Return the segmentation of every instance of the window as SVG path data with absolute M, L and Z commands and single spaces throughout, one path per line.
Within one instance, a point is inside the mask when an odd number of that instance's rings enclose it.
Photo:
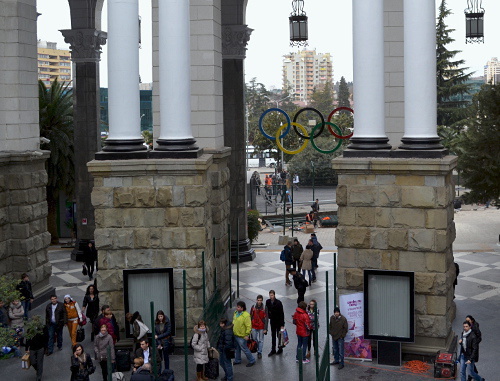
M 42 58 L 47 59 L 49 58 L 49 55 L 47 54 L 38 54 L 38 58 Z
M 365 338 L 369 339 L 389 341 L 414 342 L 414 273 L 401 271 L 364 270 L 364 280 Z
M 154 315 L 159 310 L 163 310 L 169 319 L 172 325 L 172 331 L 175 332 L 174 298 L 173 275 L 173 268 L 158 268 L 156 269 L 123 270 L 125 307 L 125 312 L 132 312 L 139 311 L 145 324 L 151 328 L 151 313 L 150 302 L 154 301 Z M 126 329 L 127 337 L 132 337 L 129 329 Z

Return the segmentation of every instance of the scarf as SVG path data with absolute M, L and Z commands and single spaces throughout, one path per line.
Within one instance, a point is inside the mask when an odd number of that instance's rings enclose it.
M 235 310 L 235 314 L 236 318 L 237 318 L 242 315 L 243 311 L 240 312 L 236 311 Z
M 79 362 L 80 366 L 80 369 L 85 369 L 86 357 L 86 355 L 87 354 L 83 353 L 79 356 L 78 357 Z
M 467 332 L 463 331 L 462 336 L 462 344 L 463 350 L 465 353 L 466 349 L 466 341 L 468 336 L 472 331 L 472 329 L 471 329 Z

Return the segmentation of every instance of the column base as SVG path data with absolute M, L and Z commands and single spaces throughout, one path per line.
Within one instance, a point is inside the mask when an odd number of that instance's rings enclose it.
M 385 137 L 375 138 L 362 137 L 360 138 L 351 138 L 350 140 L 351 144 L 347 147 L 350 149 L 357 150 L 389 150 L 393 147 L 389 144 L 388 145 L 389 138 Z
M 256 256 L 255 252 L 253 248 L 251 248 L 251 243 L 249 239 L 244 239 L 237 242 L 235 241 L 231 241 L 231 263 L 237 263 L 238 248 L 239 246 L 239 261 L 242 262 L 252 261 Z
M 443 149 L 444 147 L 440 142 L 441 139 L 439 137 L 429 138 L 407 138 L 403 137 L 401 140 L 403 144 L 399 146 L 399 149 L 408 150 L 430 150 Z
M 163 151 L 187 151 L 196 150 L 199 148 L 195 145 L 196 141 L 194 138 L 189 138 L 187 139 L 156 139 L 157 146 L 154 150 Z
M 145 140 L 141 139 L 106 139 L 103 144 L 104 144 L 102 151 L 107 152 L 123 152 L 140 151 L 144 151 L 148 148 L 143 144 Z

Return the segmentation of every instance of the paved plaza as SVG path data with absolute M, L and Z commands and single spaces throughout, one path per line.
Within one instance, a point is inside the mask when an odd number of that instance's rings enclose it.
M 457 229 L 457 238 L 454 245 L 455 259 L 461 270 L 456 291 L 457 318 L 452 325 L 457 334 L 465 315 L 472 314 L 480 324 L 483 335 L 478 366 L 480 373 L 487 380 L 498 380 L 497 344 L 496 339 L 500 331 L 500 322 L 497 317 L 500 306 L 500 248 L 497 244 L 500 221 L 500 211 L 496 209 L 485 209 L 480 207 L 477 211 L 471 210 L 455 214 Z M 240 298 L 250 307 L 258 293 L 266 297 L 270 289 L 276 290 L 277 297 L 284 302 L 286 325 L 291 335 L 291 342 L 282 355 L 268 358 L 267 354 L 270 349 L 270 336 L 265 337 L 263 360 L 258 360 L 256 367 L 248 368 L 241 366 L 234 367 L 236 380 L 262 380 L 263 375 L 278 380 L 298 380 L 298 367 L 295 362 L 296 336 L 291 316 L 295 308 L 297 295 L 293 287 L 285 287 L 283 265 L 279 258 L 281 247 L 277 245 L 278 235 L 265 229 L 259 236 L 258 243 L 266 243 L 266 247 L 258 248 L 255 261 L 240 263 Z M 52 246 L 49 254 L 53 269 L 51 283 L 55 288 L 60 299 L 69 292 L 80 304 L 89 281 L 81 273 L 81 264 L 70 260 L 70 250 Z M 317 299 L 320 312 L 320 345 L 321 352 L 326 335 L 325 296 L 325 271 L 330 272 L 330 309 L 333 310 L 333 254 L 336 250 L 333 243 L 335 229 L 324 228 L 316 230 L 318 237 L 324 248 L 319 261 L 318 281 L 307 290 L 306 299 Z M 375 362 L 363 362 L 348 360 L 344 369 L 340 371 L 332 366 L 332 380 L 418 380 L 433 379 L 432 371 L 422 374 L 413 374 L 398 367 L 381 366 Z M 63 350 L 45 358 L 44 379 L 52 381 L 67 380 L 69 376 L 69 362 L 71 353 L 68 335 L 65 328 Z M 33 370 L 21 370 L 19 358 L 0 362 L 1 380 L 31 380 L 35 378 Z M 171 366 L 178 380 L 184 380 L 184 356 L 171 356 Z M 313 380 L 316 366 L 312 362 L 304 365 L 305 380 Z M 93 350 L 88 327 L 84 345 L 87 350 Z M 195 378 L 195 368 L 190 357 L 190 380 Z M 304 243 L 308 235 L 296 231 L 296 237 Z M 233 264 L 233 289 L 236 289 L 236 266 Z M 31 312 L 43 315 L 44 305 Z M 90 380 L 100 380 L 99 370 Z M 479 249 L 471 250 L 472 245 Z

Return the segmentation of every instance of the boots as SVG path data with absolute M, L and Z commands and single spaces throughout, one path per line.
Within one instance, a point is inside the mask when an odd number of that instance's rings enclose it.
M 197 372 L 197 381 L 201 381 L 203 380 L 202 377 L 202 372 Z
M 203 371 L 201 373 L 201 379 L 204 380 L 208 380 L 208 377 L 205 376 L 205 367 L 206 365 L 203 366 Z

